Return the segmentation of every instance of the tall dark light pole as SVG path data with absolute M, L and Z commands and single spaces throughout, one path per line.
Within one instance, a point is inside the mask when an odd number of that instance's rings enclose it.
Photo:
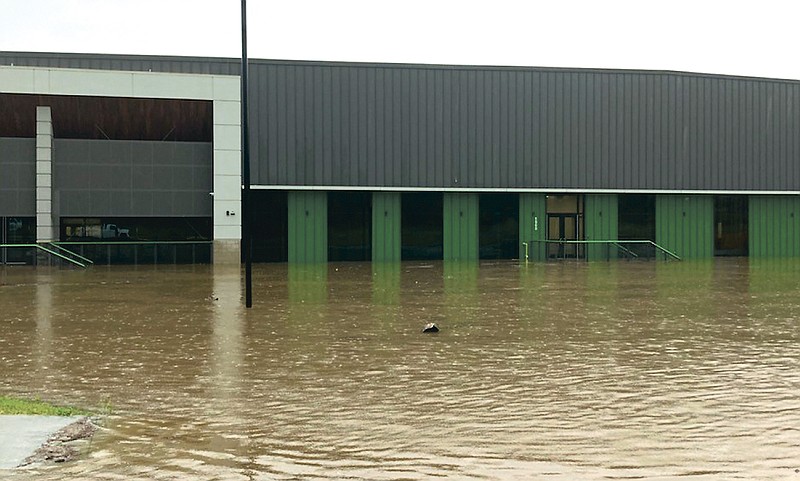
M 242 238 L 245 266 L 245 300 L 246 308 L 252 308 L 252 237 L 251 233 L 250 176 L 249 141 L 248 112 L 248 68 L 246 22 L 246 0 L 241 0 L 241 9 L 242 49 L 241 72 L 241 140 L 242 166 Z

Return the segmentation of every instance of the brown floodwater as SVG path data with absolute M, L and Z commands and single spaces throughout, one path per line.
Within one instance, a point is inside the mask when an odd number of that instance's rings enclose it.
M 472 264 L 410 263 L 383 265 L 352 263 L 310 267 L 259 265 L 254 268 L 254 308 L 244 310 L 239 270 L 209 266 L 95 267 L 86 271 L 20 267 L 0 268 L 0 392 L 111 411 L 85 457 L 74 463 L 2 473 L 7 479 L 246 480 L 298 479 L 409 480 L 437 478 L 518 480 L 681 479 L 800 480 L 800 260 L 765 262 L 743 259 L 721 259 L 707 262 L 571 262 L 523 266 L 513 262 Z M 427 321 L 441 326 L 439 334 L 420 333 Z

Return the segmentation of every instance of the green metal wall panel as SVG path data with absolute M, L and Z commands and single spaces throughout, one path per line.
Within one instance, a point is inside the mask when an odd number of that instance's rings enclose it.
M 524 260 L 525 252 L 523 242 L 529 243 L 529 260 L 538 261 L 545 259 L 545 244 L 531 241 L 541 241 L 545 240 L 547 219 L 546 214 L 546 197 L 544 194 L 532 193 L 519 193 L 519 237 L 520 251 L 519 258 Z
M 327 262 L 328 241 L 327 212 L 327 192 L 315 191 L 293 191 L 288 193 L 288 262 L 293 263 L 320 263 Z
M 618 196 L 614 194 L 585 195 L 584 214 L 584 224 L 585 240 L 616 240 L 618 236 Z M 606 260 L 612 257 L 616 257 L 616 249 L 608 244 L 588 244 L 586 250 L 587 260 Z
M 395 262 L 401 260 L 401 194 L 397 192 L 374 192 L 372 196 L 372 262 Z
M 656 243 L 673 252 L 684 259 L 697 258 L 712 258 L 714 250 L 713 237 L 714 208 L 713 195 L 657 195 L 656 200 Z
M 443 199 L 443 260 L 477 260 L 479 256 L 479 198 L 477 194 L 445 193 Z
M 781 257 L 795 257 L 800 256 L 800 196 L 750 196 L 748 211 L 748 231 L 749 253 L 750 257 L 762 258 Z

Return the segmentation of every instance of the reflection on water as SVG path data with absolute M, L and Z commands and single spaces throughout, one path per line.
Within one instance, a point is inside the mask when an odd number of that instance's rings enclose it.
M 255 266 L 254 309 L 242 309 L 240 270 L 213 266 L 94 268 L 84 272 L 18 268 L 2 270 L 0 293 L 2 316 L 0 393 L 33 396 L 70 404 L 114 407 L 86 460 L 67 465 L 2 474 L 13 479 L 365 479 L 667 479 L 800 479 L 800 352 L 796 320 L 800 311 L 800 262 L 727 259 L 710 262 L 639 262 L 530 264 L 422 263 Z M 423 336 L 421 327 L 434 320 L 442 332 Z

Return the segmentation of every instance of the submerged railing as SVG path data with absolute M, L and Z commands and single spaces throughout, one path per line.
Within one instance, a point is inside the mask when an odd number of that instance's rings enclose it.
M 29 250 L 19 255 L 11 255 L 5 251 L 0 252 L 0 264 L 19 264 L 36 265 L 45 262 L 35 253 L 40 253 L 46 256 L 78 267 L 85 268 L 93 264 L 107 265 L 124 264 L 144 265 L 161 264 L 181 264 L 210 263 L 212 258 L 212 241 L 204 240 L 200 241 L 101 241 L 97 242 L 85 241 L 72 241 L 40 243 L 10 244 L 0 244 L 0 249 Z
M 661 253 L 664 257 L 665 261 L 670 259 L 681 260 L 679 256 L 654 242 L 650 240 L 617 240 L 534 240 L 522 243 L 525 253 L 525 261 L 529 263 L 529 246 L 534 243 L 543 245 L 545 250 L 545 254 L 544 258 L 564 259 L 569 258 L 579 258 L 586 257 L 584 252 L 582 256 L 577 246 L 603 245 L 614 248 L 626 258 L 637 258 L 642 257 L 633 250 L 626 247 L 625 244 L 644 245 L 652 247 L 656 253 Z M 548 251 L 548 245 L 556 245 L 560 246 L 555 256 L 550 256 Z M 575 255 L 567 255 L 567 249 L 563 247 L 570 245 L 576 245 Z M 605 258 L 610 259 L 610 254 L 607 254 Z
M 211 263 L 213 241 L 207 240 L 165 241 L 155 241 L 115 240 L 113 241 L 61 241 L 52 243 L 60 247 L 66 247 L 88 258 L 92 259 L 94 263 L 110 265 L 117 264 L 132 264 L 136 265 L 151 264 L 180 264 Z
M 0 248 L 7 249 L 11 248 L 24 249 L 33 249 L 52 257 L 68 263 L 85 269 L 94 262 L 69 250 L 53 244 L 51 243 L 32 243 L 30 244 L 0 244 Z

